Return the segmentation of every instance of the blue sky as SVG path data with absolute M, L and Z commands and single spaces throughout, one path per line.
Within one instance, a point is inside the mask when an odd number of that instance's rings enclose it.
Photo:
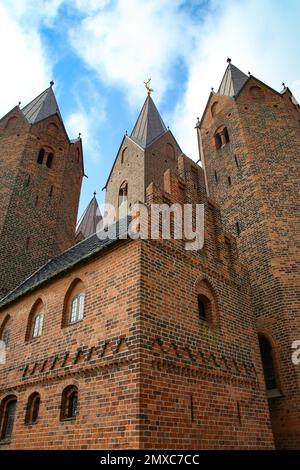
M 231 57 L 233 63 L 247 73 L 248 71 L 279 91 L 283 81 L 290 87 L 300 103 L 300 71 L 299 34 L 300 2 L 296 0 L 98 0 L 0 0 L 1 85 L 0 90 L 0 114 L 3 115 L 21 100 L 23 106 L 48 86 L 51 79 L 55 81 L 55 93 L 71 139 L 82 133 L 86 175 L 83 186 L 79 213 L 83 212 L 96 189 L 99 202 L 103 202 L 104 194 L 101 190 L 104 185 L 125 131 L 131 131 L 146 96 L 143 82 L 147 77 L 152 77 L 153 97 L 166 124 L 170 127 L 185 153 L 193 159 L 198 160 L 196 133 L 194 127 L 197 116 L 201 116 L 211 87 L 217 88 L 225 70 L 227 56 Z

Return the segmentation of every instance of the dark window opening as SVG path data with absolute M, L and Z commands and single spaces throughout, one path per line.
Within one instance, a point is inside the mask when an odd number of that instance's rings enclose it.
M 119 206 L 123 205 L 121 204 L 125 202 L 126 202 L 128 194 L 128 184 L 127 182 L 123 182 L 119 190 Z
M 232 177 L 228 176 L 228 185 L 230 186 L 232 183 L 231 178 Z
M 54 190 L 53 186 L 53 184 L 50 188 L 49 193 L 49 197 L 51 198 L 53 194 L 53 188 Z
M 78 392 L 77 387 L 73 386 L 71 386 L 66 388 L 63 392 L 62 398 L 61 413 L 61 420 L 68 419 L 75 419 L 78 413 Z
M 267 338 L 263 336 L 259 336 L 259 344 L 262 361 L 263 367 L 264 376 L 267 390 L 270 391 L 278 388 L 277 383 L 275 372 L 273 357 L 272 347 L 270 343 Z
M 216 171 L 214 172 L 215 182 L 218 183 L 218 175 Z
M 193 399 L 193 395 L 190 395 L 190 406 L 191 416 L 191 420 L 194 421 L 194 406 Z
M 122 152 L 121 157 L 121 163 L 122 165 L 125 161 L 127 151 L 127 147 L 125 147 Z
M 39 196 L 37 195 L 35 199 L 35 207 L 37 207 L 38 206 Z
M 236 222 L 236 229 L 237 235 L 240 235 L 241 231 L 240 225 L 239 222 Z
M 16 398 L 12 398 L 5 401 L 3 402 L 1 408 L 1 419 L 2 423 L 1 430 L 1 434 L 0 439 L 3 440 L 10 440 L 10 439 L 12 435 L 15 416 L 16 410 L 17 401 Z
M 228 143 L 230 141 L 229 136 L 229 134 L 227 129 L 226 126 L 223 130 L 223 134 L 225 139 L 225 143 Z
M 235 158 L 235 162 L 238 169 L 239 167 L 239 162 L 237 156 L 233 157 Z
M 222 146 L 222 139 L 220 134 L 216 134 L 215 137 L 215 145 L 217 150 L 221 148 Z
M 210 302 L 207 298 L 202 295 L 198 295 L 198 314 L 200 319 L 206 321 L 210 320 L 209 319 L 209 306 Z
M 225 126 L 224 128 L 215 134 L 215 145 L 217 150 L 221 148 L 223 146 L 227 144 L 230 140 L 228 130 Z
M 45 150 L 42 148 L 41 148 L 38 155 L 37 162 L 37 163 L 42 165 L 43 163 L 44 158 L 45 154 Z
M 35 424 L 37 421 L 39 416 L 40 400 L 40 395 L 37 393 L 33 393 L 29 398 L 26 410 L 25 423 L 28 424 Z
M 47 158 L 46 165 L 49 169 L 52 168 L 53 160 L 54 156 L 53 153 L 49 153 Z

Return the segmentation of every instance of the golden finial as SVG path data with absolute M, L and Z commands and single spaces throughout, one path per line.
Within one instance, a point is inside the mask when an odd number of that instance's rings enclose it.
M 150 88 L 150 84 L 151 78 L 147 79 L 149 80 L 144 81 L 145 86 L 147 90 L 147 95 L 150 96 L 151 96 L 151 94 L 154 90 Z

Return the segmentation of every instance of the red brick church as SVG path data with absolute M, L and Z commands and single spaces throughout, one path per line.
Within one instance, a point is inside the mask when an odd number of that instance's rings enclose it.
M 51 86 L 22 109 L 18 105 L 0 120 L 0 338 L 6 349 L 6 359 L 0 366 L 0 449 L 107 449 L 140 448 L 192 449 L 300 449 L 300 367 L 292 363 L 292 342 L 300 339 L 300 182 L 300 108 L 288 87 L 278 92 L 252 75 L 246 75 L 229 61 L 218 92 L 212 90 L 202 117 L 196 127 L 201 165 L 184 155 L 174 135 L 165 125 L 150 95 L 146 99 L 132 133 L 124 136 L 106 184 L 106 201 L 117 207 L 121 196 L 129 211 L 133 204 L 205 204 L 204 248 L 197 251 L 185 251 L 184 240 L 126 239 L 121 217 L 117 222 L 118 237 L 114 239 L 99 237 L 97 231 L 101 220 L 95 195 L 76 227 L 78 205 L 84 169 L 81 138 L 70 140 Z

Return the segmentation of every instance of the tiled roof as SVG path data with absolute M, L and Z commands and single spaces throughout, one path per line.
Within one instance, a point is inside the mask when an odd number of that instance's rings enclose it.
M 146 148 L 158 138 L 168 131 L 153 101 L 151 97 L 152 96 L 148 96 L 145 101 L 139 116 L 130 137 L 143 148 Z
M 50 86 L 22 109 L 24 115 L 30 124 L 34 124 L 57 113 L 62 121 L 62 119 L 58 105 L 53 91 L 52 86 Z
M 108 239 L 108 232 L 101 231 L 102 236 L 99 237 L 99 232 L 84 240 L 56 257 L 51 259 L 43 266 L 29 277 L 15 289 L 3 298 L 0 302 L 0 309 L 27 293 L 35 289 L 47 281 L 55 277 L 65 271 L 73 267 L 80 262 L 89 258 L 124 237 L 127 232 L 127 228 L 131 218 L 125 218 L 110 227 L 110 232 L 115 229 L 117 236 L 112 239 Z M 102 241 L 103 236 L 107 237 Z
M 223 78 L 219 88 L 218 93 L 219 94 L 232 97 L 237 96 L 249 77 L 236 67 L 233 64 L 229 63 L 227 67 Z

